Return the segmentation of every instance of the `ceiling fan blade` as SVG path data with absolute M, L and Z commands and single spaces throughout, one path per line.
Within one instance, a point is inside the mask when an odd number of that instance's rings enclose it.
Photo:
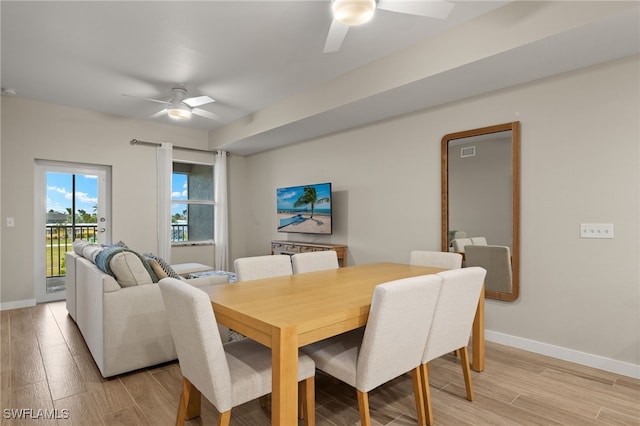
M 416 15 L 440 19 L 446 19 L 456 5 L 445 0 L 424 0 L 420 1 L 386 0 L 379 0 L 377 3 L 377 8 L 400 13 Z
M 169 104 L 171 102 L 154 99 L 142 97 L 126 94 L 122 94 L 122 96 L 125 96 L 143 100 L 159 103 L 165 104 Z
M 183 100 L 184 103 L 193 108 L 196 107 L 210 103 L 215 102 L 215 100 L 208 96 L 197 96 L 199 97 L 194 97 L 186 99 Z
M 349 26 L 341 23 L 335 20 L 333 20 L 331 25 L 329 31 L 325 44 L 324 53 L 330 53 L 337 52 L 340 48 L 345 38 L 349 28 Z
M 217 115 L 206 110 L 199 108 L 193 108 L 192 111 L 193 114 L 206 118 L 214 120 L 221 120 L 221 118 Z
M 156 113 L 150 116 L 150 118 L 156 118 L 161 116 L 167 113 L 167 109 L 162 109 L 164 110 L 159 111 Z

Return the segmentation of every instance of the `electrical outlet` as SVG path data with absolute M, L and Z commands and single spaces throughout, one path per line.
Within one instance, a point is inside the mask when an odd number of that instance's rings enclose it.
M 580 224 L 580 237 L 583 238 L 612 239 L 614 237 L 613 224 L 609 223 L 588 223 L 584 224 Z

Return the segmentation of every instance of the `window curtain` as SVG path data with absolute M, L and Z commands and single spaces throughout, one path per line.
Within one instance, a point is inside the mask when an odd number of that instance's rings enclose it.
M 214 265 L 217 270 L 229 271 L 228 250 L 228 215 L 227 192 L 227 151 L 217 151 L 217 155 L 214 167 L 215 203 L 214 224 L 215 253 Z
M 162 143 L 157 149 L 157 172 L 158 204 L 157 208 L 158 214 L 158 223 L 157 240 L 158 244 L 157 251 L 158 256 L 170 263 L 171 247 L 171 198 L 172 162 L 172 155 L 173 145 L 170 143 Z

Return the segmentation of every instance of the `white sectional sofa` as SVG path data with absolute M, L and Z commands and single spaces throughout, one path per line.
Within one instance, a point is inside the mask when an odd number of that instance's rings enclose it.
M 86 252 L 84 256 L 76 252 L 67 252 L 66 256 L 67 298 L 67 310 L 78 326 L 103 377 L 108 377 L 142 368 L 177 359 L 176 352 L 165 313 L 165 306 L 157 283 L 143 279 L 139 285 L 131 283 L 131 279 L 119 282 L 116 278 L 100 269 Z M 185 285 L 208 285 L 228 282 L 228 276 L 212 276 L 185 280 Z M 124 265 L 136 276 L 142 277 L 143 272 L 133 260 L 133 256 L 129 256 Z M 195 272 L 207 267 L 197 264 L 188 264 L 177 267 L 182 273 Z M 227 332 L 226 328 L 221 328 L 223 333 Z

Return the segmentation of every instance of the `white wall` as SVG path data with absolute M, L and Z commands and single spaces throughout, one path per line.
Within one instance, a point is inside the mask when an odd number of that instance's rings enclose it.
M 332 181 L 334 194 L 334 235 L 327 237 L 291 235 L 288 239 L 348 244 L 349 265 L 381 261 L 407 262 L 410 249 L 440 249 L 440 138 L 447 133 L 518 120 L 522 127 L 521 297 L 514 303 L 487 301 L 486 325 L 493 333 L 601 357 L 608 362 L 640 372 L 640 281 L 639 260 L 640 137 L 639 60 L 634 57 L 496 92 L 291 146 L 246 157 L 244 180 L 244 201 L 232 207 L 231 216 L 245 220 L 242 234 L 232 233 L 232 245 L 247 248 L 233 252 L 232 257 L 269 253 L 269 240 L 284 237 L 276 232 L 275 188 L 280 186 Z M 614 222 L 615 240 L 579 239 L 578 228 L 581 222 Z
M 3 306 L 19 306 L 34 299 L 34 159 L 40 159 L 108 165 L 112 165 L 112 237 L 114 241 L 122 240 L 134 249 L 142 251 L 157 251 L 156 151 L 153 147 L 129 145 L 132 138 L 158 142 L 164 141 L 195 148 L 207 149 L 208 137 L 206 132 L 142 121 L 15 98 L 2 97 L 1 161 L 2 205 L 2 265 L 0 287 L 0 301 Z M 190 250 L 187 260 L 201 262 L 207 257 L 213 260 L 213 247 L 208 247 L 209 254 L 199 255 Z M 15 227 L 7 228 L 3 225 L 7 217 L 15 217 Z M 186 259 L 178 253 L 173 257 Z
M 635 57 L 450 104 L 247 158 L 232 156 L 229 163 L 230 189 L 230 258 L 269 252 L 269 240 L 286 237 L 276 232 L 275 189 L 279 186 L 331 181 L 334 189 L 334 235 L 327 237 L 294 236 L 290 238 L 349 244 L 349 265 L 386 260 L 406 262 L 411 248 L 438 249 L 440 245 L 440 139 L 446 133 L 517 120 L 522 122 L 521 298 L 515 303 L 487 301 L 487 328 L 497 333 L 595 355 L 638 368 L 640 364 L 640 275 L 639 264 L 640 137 L 639 58 Z M 40 103 L 23 99 L 2 97 L 1 196 L 2 221 L 0 303 L 33 300 L 33 252 L 34 158 L 113 165 L 113 240 L 122 239 L 138 250 L 152 250 L 156 245 L 155 155 L 152 147 L 131 147 L 130 138 L 167 142 L 207 149 L 207 135 L 202 132 Z M 578 224 L 582 222 L 612 222 L 615 226 L 614 240 L 579 240 Z M 16 217 L 16 227 L 5 228 L 5 217 Z

